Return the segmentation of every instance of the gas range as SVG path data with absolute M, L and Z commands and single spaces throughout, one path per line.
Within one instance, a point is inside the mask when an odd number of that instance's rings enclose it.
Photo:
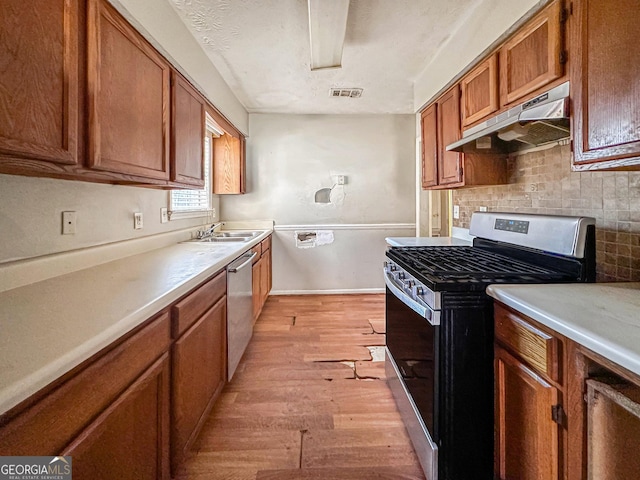
M 472 246 L 391 247 L 387 250 L 384 271 L 386 294 L 387 378 L 425 474 L 431 480 L 443 480 L 465 478 L 493 478 L 493 303 L 485 293 L 487 285 L 498 283 L 542 283 L 591 282 L 595 280 L 595 220 L 590 218 L 478 212 L 472 216 L 470 233 L 475 236 Z

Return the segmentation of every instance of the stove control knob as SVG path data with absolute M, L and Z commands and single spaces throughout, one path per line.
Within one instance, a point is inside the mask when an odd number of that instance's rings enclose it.
M 425 295 L 424 294 L 424 287 L 421 286 L 417 286 L 415 290 L 416 290 L 416 295 L 421 296 Z
M 400 280 L 404 280 L 406 276 L 405 272 L 400 272 L 398 273 L 398 277 Z
M 415 285 L 415 283 L 414 281 L 409 279 L 410 280 L 404 280 L 404 282 L 403 282 L 406 287 L 410 289 Z
M 397 270 L 397 266 L 393 263 L 391 262 L 390 261 L 388 265 L 389 271 L 393 272 Z

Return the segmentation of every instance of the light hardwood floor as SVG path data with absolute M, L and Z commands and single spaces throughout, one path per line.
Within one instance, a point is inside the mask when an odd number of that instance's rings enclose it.
M 383 361 L 373 361 L 368 347 L 384 345 L 384 295 L 324 295 L 320 296 L 278 296 L 269 298 L 254 328 L 254 336 L 231 382 L 226 386 L 177 478 L 199 480 L 207 479 L 258 480 L 320 479 L 326 480 L 425 479 L 385 381 Z

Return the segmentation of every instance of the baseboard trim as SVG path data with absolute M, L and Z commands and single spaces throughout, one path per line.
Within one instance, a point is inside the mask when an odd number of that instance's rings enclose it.
M 364 289 L 339 289 L 317 290 L 272 290 L 269 294 L 274 296 L 297 295 L 315 295 L 356 294 L 377 294 L 386 292 L 384 288 L 368 288 Z

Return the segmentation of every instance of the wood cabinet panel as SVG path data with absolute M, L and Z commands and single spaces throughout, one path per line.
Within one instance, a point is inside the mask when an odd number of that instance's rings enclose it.
M 463 78 L 460 83 L 461 91 L 462 126 L 465 127 L 497 111 L 500 106 L 498 88 L 498 65 L 497 54 L 493 54 L 486 60 L 481 63 L 472 71 Z
M 563 72 L 563 65 L 561 61 L 562 43 L 562 24 L 561 20 L 562 6 L 561 1 L 557 0 L 552 5 L 545 9 L 504 44 L 500 50 L 500 61 L 501 103 L 505 105 L 520 99 L 526 95 L 562 76 Z
M 213 306 L 179 339 L 174 344 L 172 351 L 172 411 L 171 434 L 171 465 L 174 473 L 200 429 L 208 413 L 212 407 L 226 380 L 226 295 Z
M 24 0 L 3 0 L 0 4 L 0 115 L 0 156 L 5 156 L 49 161 L 59 164 L 78 164 L 79 108 L 79 2 L 72 0 L 54 0 L 38 3 L 27 10 Z
M 170 347 L 169 315 L 164 313 L 134 335 L 95 361 L 33 405 L 20 413 L 14 419 L 3 416 L 0 420 L 0 455 L 32 455 L 36 452 L 42 455 L 56 455 L 99 413 L 118 397 L 137 376 L 165 351 Z
M 574 170 L 628 168 L 640 169 L 640 52 L 637 47 L 640 42 L 640 30 L 634 13 L 640 9 L 640 2 L 636 0 L 624 0 L 608 3 L 589 0 L 574 1 L 574 10 L 571 40 L 571 82 L 573 105 L 573 140 L 574 159 L 573 166 Z
M 225 133 L 225 134 L 213 140 L 213 192 L 217 194 L 240 194 L 245 192 L 244 182 L 244 168 L 243 163 L 244 155 L 242 152 L 244 143 L 240 137 L 235 137 Z
M 88 79 L 89 117 L 89 166 L 94 169 L 140 176 L 150 179 L 169 180 L 169 96 L 170 66 L 105 0 L 88 0 Z
M 263 298 L 262 291 L 263 283 L 262 281 L 264 260 L 261 256 L 252 267 L 252 296 L 253 312 L 254 324 L 261 312 L 263 304 Z
M 422 150 L 421 155 L 422 186 L 423 190 L 438 184 L 438 176 L 437 172 L 438 164 L 438 145 L 437 140 L 438 136 L 437 121 L 437 103 L 434 103 L 422 112 L 421 117 Z
M 172 334 L 173 338 L 178 338 L 210 308 L 215 303 L 226 294 L 226 271 L 222 271 L 206 283 L 198 288 L 186 297 L 174 305 L 172 309 L 173 317 L 173 323 Z
M 271 289 L 271 249 L 266 249 L 268 250 L 263 250 L 262 257 L 263 266 L 261 267 L 260 278 L 261 308 L 265 304 Z
M 588 457 L 587 479 L 609 480 L 636 479 L 640 472 L 640 457 L 638 453 L 640 446 L 640 387 L 624 383 L 588 379 L 587 383 Z
M 496 372 L 496 473 L 500 479 L 539 480 L 557 480 L 560 460 L 559 449 L 559 426 L 551 419 L 551 407 L 558 402 L 558 390 L 546 382 L 504 350 L 496 346 L 495 352 Z
M 456 86 L 443 95 L 438 101 L 437 115 L 438 127 L 438 185 L 445 185 L 460 184 L 462 181 L 462 173 L 461 168 L 462 154 L 458 152 L 447 151 L 446 146 L 460 139 L 461 135 L 460 124 L 460 96 L 458 84 Z
M 169 407 L 169 359 L 167 352 L 113 403 L 84 431 L 63 451 L 62 455 L 71 455 L 73 459 L 73 478 L 104 480 L 120 479 L 124 480 L 161 479 L 169 479 L 168 451 L 169 439 L 168 431 Z
M 561 369 L 560 365 L 561 361 L 559 353 L 559 340 L 553 336 L 542 331 L 515 314 L 496 304 L 495 309 L 495 335 L 497 340 L 507 347 L 515 354 L 540 373 L 555 381 L 559 381 Z
M 204 160 L 205 114 L 205 100 L 183 77 L 174 71 L 172 75 L 171 100 L 171 180 L 179 183 L 196 187 L 204 187 Z

